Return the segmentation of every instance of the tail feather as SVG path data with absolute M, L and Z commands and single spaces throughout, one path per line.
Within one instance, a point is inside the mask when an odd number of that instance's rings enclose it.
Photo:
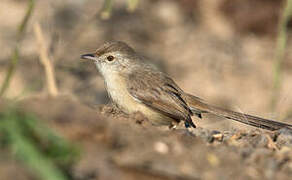
M 232 111 L 223 109 L 217 107 L 211 106 L 209 112 L 213 114 L 237 121 L 242 123 L 256 127 L 273 131 L 278 130 L 284 128 L 292 128 L 292 125 L 275 121 L 262 118 L 250 115 Z
M 209 113 L 222 117 L 240 122 L 249 125 L 256 127 L 273 131 L 278 130 L 283 128 L 287 128 L 292 130 L 292 125 L 284 123 L 266 119 L 246 114 L 223 109 L 215 106 L 209 105 L 205 103 L 200 99 L 194 96 L 187 94 L 185 94 L 185 98 L 190 107 L 192 111 L 196 112 L 200 111 L 203 113 Z

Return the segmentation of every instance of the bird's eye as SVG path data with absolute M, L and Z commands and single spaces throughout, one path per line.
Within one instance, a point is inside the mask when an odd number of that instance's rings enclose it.
M 108 56 L 107 57 L 108 62 L 109 61 L 113 61 L 114 60 L 114 56 L 110 56 L 112 55 Z

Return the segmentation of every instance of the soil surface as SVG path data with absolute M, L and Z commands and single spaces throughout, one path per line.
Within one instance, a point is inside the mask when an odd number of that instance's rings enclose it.
M 130 116 L 116 110 L 109 105 L 93 109 L 81 104 L 70 97 L 63 96 L 58 98 L 36 97 L 24 100 L 19 104 L 22 109 L 36 114 L 47 123 L 57 132 L 71 142 L 77 144 L 82 150 L 82 155 L 80 159 L 71 169 L 71 174 L 74 179 L 160 179 L 232 179 L 276 179 L 289 179 L 292 174 L 292 132 L 284 129 L 277 132 L 269 132 L 258 129 L 246 130 L 237 129 L 226 131 L 213 131 L 202 127 L 187 129 L 183 127 L 183 123 L 175 129 L 170 130 L 169 128 L 152 126 L 142 114 L 137 113 Z M 20 178 L 12 179 L 30 179 L 31 175 L 18 163 L 14 162 L 10 159 L 2 159 L 0 164 L 1 174 L 1 179 L 10 179 L 15 176 Z

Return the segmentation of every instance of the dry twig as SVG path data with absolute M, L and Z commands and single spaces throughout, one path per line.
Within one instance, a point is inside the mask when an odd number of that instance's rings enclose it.
M 58 95 L 58 90 L 56 84 L 54 72 L 54 68 L 53 67 L 52 62 L 49 57 L 48 52 L 48 46 L 45 40 L 41 27 L 39 23 L 35 23 L 33 28 L 37 41 L 39 49 L 39 59 L 40 61 L 43 65 L 44 66 L 47 83 L 48 90 L 49 94 L 50 95 L 54 97 Z

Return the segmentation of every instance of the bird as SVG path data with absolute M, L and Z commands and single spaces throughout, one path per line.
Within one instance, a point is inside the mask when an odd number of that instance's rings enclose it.
M 186 128 L 197 128 L 191 117 L 196 116 L 203 119 L 203 115 L 209 113 L 217 116 L 236 121 L 259 128 L 273 131 L 285 128 L 292 129 L 292 125 L 280 122 L 229 110 L 206 103 L 203 99 L 185 92 L 179 87 L 171 77 L 150 63 L 149 59 L 141 56 L 131 47 L 123 41 L 111 41 L 103 44 L 94 52 L 81 55 L 81 58 L 93 61 L 104 80 L 105 86 L 111 100 L 120 110 L 128 114 L 140 112 L 154 125 L 164 125 L 172 128 L 182 121 L 184 122 Z

